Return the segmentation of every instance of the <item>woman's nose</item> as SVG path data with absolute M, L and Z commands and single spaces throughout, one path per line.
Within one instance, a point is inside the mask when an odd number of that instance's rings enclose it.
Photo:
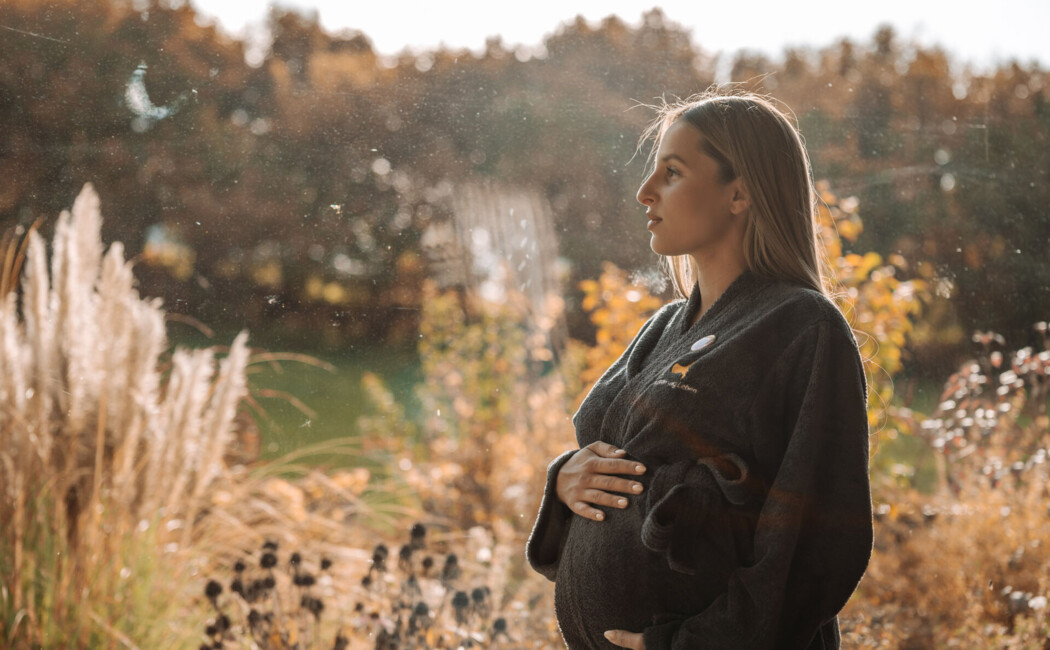
M 651 191 L 649 189 L 649 185 L 652 175 L 648 175 L 643 181 L 636 194 L 636 199 L 640 204 L 648 206 L 655 201 Z

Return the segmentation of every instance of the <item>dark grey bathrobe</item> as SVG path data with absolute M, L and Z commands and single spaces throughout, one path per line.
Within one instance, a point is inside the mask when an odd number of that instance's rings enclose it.
M 556 615 L 566 643 L 573 650 L 615 648 L 601 634 L 610 628 L 644 633 L 646 649 L 838 648 L 837 614 L 856 587 L 870 557 L 872 538 L 865 380 L 858 350 L 849 326 L 834 305 L 818 292 L 764 279 L 746 270 L 693 326 L 688 325 L 701 303 L 696 286 L 688 300 L 667 304 L 644 325 L 623 355 L 597 382 L 573 418 L 580 447 L 599 439 L 620 447 L 647 466 L 643 495 L 630 496 L 627 510 L 607 508 L 605 522 L 596 522 L 573 514 L 554 494 L 556 473 L 574 451 L 562 455 L 550 464 L 546 492 L 526 550 L 533 568 L 555 582 Z

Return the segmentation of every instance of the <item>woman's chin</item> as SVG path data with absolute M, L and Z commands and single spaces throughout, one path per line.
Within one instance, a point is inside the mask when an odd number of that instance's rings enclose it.
M 650 246 L 651 250 L 655 253 L 662 256 L 672 256 L 678 254 L 671 249 L 655 235 L 651 236 Z

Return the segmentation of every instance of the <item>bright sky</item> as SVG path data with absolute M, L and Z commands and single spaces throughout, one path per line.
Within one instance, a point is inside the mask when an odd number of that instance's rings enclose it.
M 960 63 L 971 62 L 982 68 L 1015 58 L 1025 64 L 1034 59 L 1050 67 L 1050 0 L 998 0 L 992 3 L 973 3 L 957 0 L 881 0 L 854 4 L 845 0 L 753 0 L 749 2 L 716 0 L 665 0 L 659 3 L 668 18 L 692 31 L 693 42 L 709 53 L 750 49 L 778 57 L 786 46 L 827 46 L 844 35 L 867 44 L 879 24 L 891 23 L 902 39 L 943 46 Z M 285 0 L 275 3 L 264 0 L 190 0 L 200 13 L 216 18 L 229 33 L 241 34 L 244 29 L 264 24 L 267 11 L 272 4 L 318 11 L 321 23 L 329 32 L 347 28 L 362 30 L 381 54 L 394 54 L 406 48 L 431 49 L 441 44 L 480 51 L 487 37 L 499 34 L 508 46 L 539 44 L 544 36 L 579 14 L 592 22 L 614 13 L 630 24 L 637 24 L 643 12 L 658 4 L 652 0 L 362 0 Z

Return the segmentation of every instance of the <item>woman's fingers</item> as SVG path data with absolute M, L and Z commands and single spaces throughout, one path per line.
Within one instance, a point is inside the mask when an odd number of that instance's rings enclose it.
M 604 633 L 605 638 L 617 646 L 634 650 L 645 650 L 644 637 L 643 633 L 634 633 L 623 630 L 609 630 Z
M 594 506 L 599 505 L 620 509 L 624 509 L 630 504 L 627 498 L 592 489 L 582 491 L 582 500 L 575 501 L 571 508 L 576 514 L 595 521 L 604 521 L 605 513 Z
M 559 499 L 578 515 L 596 521 L 604 521 L 605 513 L 598 507 L 627 508 L 629 501 L 624 495 L 639 495 L 643 489 L 640 482 L 624 477 L 624 475 L 639 475 L 645 473 L 645 467 L 641 463 L 624 458 L 625 451 L 603 441 L 596 441 L 583 448 L 582 453 L 576 454 L 559 470 L 555 488 Z
M 586 448 L 598 455 L 607 458 L 621 458 L 626 454 L 625 450 L 619 448 L 609 443 L 601 441 L 596 441 L 586 446 Z
M 596 521 L 603 521 L 605 517 L 604 512 L 592 506 L 588 503 L 581 501 L 576 501 L 571 508 L 577 515 Z
M 623 458 L 627 451 L 602 441 L 596 441 L 584 447 L 595 454 L 598 458 L 587 458 L 588 463 L 592 465 L 596 473 L 613 474 L 643 474 L 646 470 L 643 464 Z
M 610 492 L 616 492 L 630 494 L 639 494 L 642 490 L 642 484 L 633 480 L 620 478 L 615 476 L 606 475 L 592 474 L 587 477 L 587 487 L 594 489 Z
M 613 459 L 593 456 L 585 460 L 589 470 L 595 473 L 608 474 L 632 474 L 636 475 L 645 473 L 645 469 L 644 465 L 637 461 L 622 459 Z
M 584 491 L 583 499 L 589 503 L 597 505 L 601 505 L 623 509 L 627 507 L 628 501 L 625 497 L 619 496 L 595 489 L 588 489 Z

